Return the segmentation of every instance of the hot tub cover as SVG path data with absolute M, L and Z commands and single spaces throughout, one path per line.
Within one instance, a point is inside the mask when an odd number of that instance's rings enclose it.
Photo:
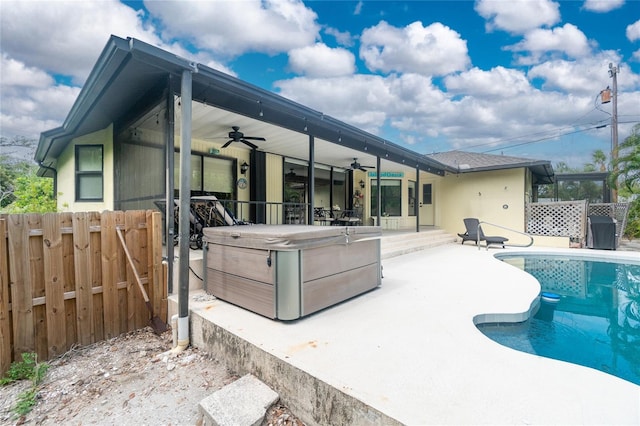
M 382 234 L 380 226 L 359 226 L 355 227 L 343 226 L 286 225 L 253 225 L 244 227 L 223 227 L 207 228 L 203 229 L 204 241 L 210 243 L 255 249 L 276 250 L 280 251 L 295 250 L 338 244 L 349 244 L 367 239 L 380 238 Z

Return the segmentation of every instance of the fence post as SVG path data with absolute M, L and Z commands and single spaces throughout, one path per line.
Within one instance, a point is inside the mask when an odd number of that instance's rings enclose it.
M 7 237 L 7 221 L 3 217 L 0 221 L 0 376 L 3 376 L 9 368 L 12 360 L 11 341 L 11 333 L 9 305 L 9 287 Z

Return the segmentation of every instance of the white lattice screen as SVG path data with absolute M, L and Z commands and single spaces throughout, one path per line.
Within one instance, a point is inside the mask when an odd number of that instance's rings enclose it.
M 608 216 L 616 219 L 616 230 L 617 244 L 625 229 L 629 203 L 598 203 L 590 204 L 585 200 L 575 201 L 545 202 L 527 204 L 526 214 L 527 232 L 534 235 L 569 237 L 580 242 L 585 242 L 587 223 L 587 216 Z
M 527 232 L 534 235 L 570 237 L 583 241 L 586 235 L 586 226 L 587 200 L 582 201 L 550 202 L 531 203 L 527 205 Z

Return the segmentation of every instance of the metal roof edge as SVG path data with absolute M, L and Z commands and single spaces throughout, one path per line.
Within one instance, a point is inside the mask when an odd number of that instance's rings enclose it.
M 274 104 L 281 109 L 294 116 L 299 116 L 301 122 L 305 121 L 310 126 L 329 131 L 336 129 L 335 139 L 341 138 L 349 138 L 362 141 L 363 146 L 369 144 L 371 148 L 383 154 L 385 150 L 389 154 L 393 153 L 397 157 L 405 158 L 419 166 L 424 171 L 431 171 L 431 168 L 438 169 L 437 174 L 443 174 L 447 166 L 435 160 L 380 137 L 365 131 L 331 116 L 284 97 L 276 93 L 264 89 L 225 73 L 202 64 L 198 64 L 198 74 L 204 78 L 213 78 L 219 84 L 224 86 L 228 90 L 250 99 L 255 96 L 257 102 L 266 102 L 270 104 Z M 314 135 L 318 137 L 329 140 L 325 135 Z M 194 80 L 199 77 L 194 76 Z
M 46 161 L 49 152 L 55 141 L 66 138 L 70 139 L 73 132 L 92 107 L 96 100 L 101 95 L 102 90 L 95 91 L 101 85 L 103 89 L 111 79 L 113 73 L 118 71 L 123 63 L 127 60 L 129 45 L 128 41 L 119 37 L 111 35 L 75 101 L 61 126 L 41 133 L 34 159 L 40 163 Z

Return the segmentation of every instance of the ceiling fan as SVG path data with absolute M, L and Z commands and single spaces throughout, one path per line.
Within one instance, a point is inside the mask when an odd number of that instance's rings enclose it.
M 364 166 L 360 164 L 357 160 L 357 158 L 353 158 L 354 161 L 350 164 L 351 169 L 354 170 L 360 170 L 366 172 L 368 168 L 369 169 L 376 168 L 372 166 Z
M 245 136 L 244 133 L 239 131 L 239 126 L 232 126 L 233 131 L 229 132 L 227 136 L 231 139 L 225 143 L 221 148 L 225 148 L 229 146 L 232 142 L 240 142 L 245 144 L 253 149 L 257 149 L 257 146 L 248 140 L 252 140 L 261 141 L 266 141 L 266 139 L 262 137 Z
M 285 174 L 285 177 L 288 179 L 292 180 L 296 178 L 297 176 L 293 168 L 291 168 L 289 172 Z

